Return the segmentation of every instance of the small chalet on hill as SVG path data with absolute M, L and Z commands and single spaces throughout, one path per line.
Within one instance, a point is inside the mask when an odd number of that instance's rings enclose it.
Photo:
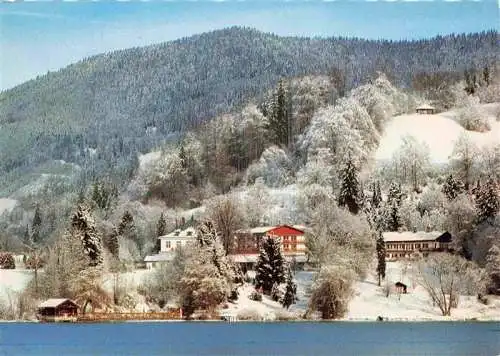
M 449 251 L 451 248 L 450 244 L 452 239 L 450 232 L 444 232 L 444 233 L 435 231 L 431 232 L 410 232 L 383 232 L 383 238 L 385 242 L 387 260 L 393 260 L 410 257 L 415 253 L 421 253 L 425 256 L 431 252 L 436 252 Z
M 431 115 L 435 113 L 435 109 L 433 106 L 426 104 L 425 104 L 418 106 L 416 109 L 416 113 L 421 114 L 431 114 Z
M 69 299 L 59 298 L 53 298 L 45 301 L 38 306 L 37 313 L 36 315 L 38 320 L 45 322 L 73 322 L 77 320 L 79 307 L 76 303 Z
M 235 262 L 241 265 L 242 269 L 252 269 L 257 259 L 262 242 L 265 237 L 271 237 L 279 240 L 281 244 L 283 254 L 286 260 L 299 264 L 305 263 L 306 259 L 305 233 L 306 227 L 302 225 L 278 225 L 276 226 L 266 226 L 240 230 L 236 231 L 234 238 L 234 243 L 230 255 Z
M 183 230 L 177 229 L 170 233 L 166 235 L 158 237 L 160 241 L 160 250 L 157 254 L 151 255 L 146 256 L 144 260 L 147 269 L 153 268 L 159 265 L 173 260 L 175 254 L 175 250 L 180 247 L 184 246 L 195 241 L 196 235 L 196 229 L 193 227 L 189 227 Z

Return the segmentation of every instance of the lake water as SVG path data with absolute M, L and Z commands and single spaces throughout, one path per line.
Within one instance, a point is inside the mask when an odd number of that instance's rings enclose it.
M 81 355 L 275 355 L 309 355 L 313 356 L 328 355 L 453 355 L 500 355 L 500 323 L 441 323 L 437 322 L 413 323 L 386 322 L 282 323 L 149 323 L 86 324 L 52 324 L 10 323 L 0 324 L 0 355 L 48 355 L 52 356 Z

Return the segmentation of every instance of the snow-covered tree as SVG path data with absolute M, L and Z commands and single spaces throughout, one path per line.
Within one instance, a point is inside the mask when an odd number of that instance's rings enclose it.
M 487 256 L 485 269 L 488 276 L 490 280 L 489 288 L 488 288 L 491 293 L 500 294 L 500 249 L 497 244 L 493 244 L 489 250 Z
M 268 188 L 265 184 L 263 178 L 257 178 L 255 182 L 252 186 L 248 187 L 246 199 L 244 199 L 243 204 L 244 217 L 246 221 L 246 224 L 250 227 L 255 227 L 265 223 L 265 215 L 269 208 L 271 202 L 270 193 Z
M 345 165 L 340 173 L 341 184 L 338 201 L 340 207 L 346 206 L 352 214 L 357 214 L 360 209 L 360 189 L 358 177 L 358 171 L 353 161 L 349 158 L 347 160 Z
M 286 278 L 286 282 L 285 292 L 283 296 L 280 301 L 281 305 L 287 309 L 298 300 L 297 297 L 297 287 L 295 282 L 294 282 L 292 273 L 290 267 L 287 268 Z
M 453 150 L 450 162 L 452 168 L 456 175 L 461 179 L 464 184 L 466 192 L 470 189 L 470 185 L 474 178 L 474 172 L 478 150 L 476 146 L 472 141 L 470 137 L 467 133 L 462 133 L 456 142 Z
M 386 269 L 386 263 L 385 259 L 386 257 L 386 253 L 385 242 L 382 236 L 382 234 L 381 233 L 377 240 L 376 244 L 377 258 L 377 268 L 378 284 L 380 287 L 381 283 L 381 279 L 385 279 Z
M 500 179 L 500 144 L 496 144 L 494 145 L 486 145 L 481 149 L 480 154 L 480 169 L 483 176 L 499 181 Z
M 401 182 L 410 183 L 414 191 L 418 191 L 420 186 L 426 177 L 430 162 L 430 153 L 429 148 L 424 142 L 418 142 L 414 136 L 409 135 L 402 138 L 402 143 L 398 150 L 394 153 L 393 160 L 394 169 Z
M 442 188 L 438 185 L 434 183 L 430 183 L 425 189 L 420 196 L 420 199 L 418 203 L 418 208 L 420 213 L 422 214 L 426 212 L 430 213 L 436 210 L 441 211 L 443 210 L 446 203 L 446 195 L 442 192 Z
M 373 239 L 373 232 L 370 228 L 366 218 L 360 215 L 353 215 L 346 210 L 338 207 L 330 201 L 326 201 L 316 209 L 311 222 L 311 231 L 306 234 L 306 244 L 310 260 L 315 263 L 320 267 L 334 263 L 348 268 L 352 268 L 359 275 L 363 277 L 365 275 L 375 250 L 375 239 Z
M 86 205 L 80 204 L 71 219 L 71 224 L 70 233 L 78 237 L 81 241 L 85 252 L 89 258 L 89 266 L 97 266 L 103 263 L 102 244 L 101 237 L 98 233 L 92 215 Z
M 348 303 L 354 292 L 353 285 L 355 279 L 355 275 L 350 268 L 335 266 L 328 266 L 320 270 L 315 280 L 311 289 L 311 295 L 309 303 L 309 311 L 317 311 L 321 313 L 322 319 L 337 319 L 344 316 L 348 309 Z
M 253 183 L 257 178 L 262 177 L 267 186 L 274 187 L 284 186 L 290 182 L 292 174 L 292 163 L 286 152 L 282 149 L 276 146 L 271 146 L 263 152 L 258 162 L 251 164 L 247 171 L 247 183 Z
M 472 96 L 467 96 L 465 101 L 461 105 L 461 107 L 458 111 L 457 115 L 457 119 L 460 125 L 469 131 L 485 132 L 491 129 L 487 116 L 480 107 L 479 98 Z
M 476 202 L 477 216 L 479 223 L 493 217 L 500 211 L 500 196 L 497 183 L 493 179 L 489 179 L 486 183 L 482 185 L 476 195 Z
M 454 249 L 466 257 L 470 258 L 471 254 L 469 241 L 472 237 L 472 235 L 476 218 L 476 212 L 474 203 L 469 195 L 465 194 L 460 194 L 452 201 L 447 203 L 445 210 L 444 228 L 452 234 Z
M 263 293 L 268 294 L 270 293 L 275 283 L 282 283 L 285 281 L 284 268 L 284 259 L 282 254 L 280 241 L 272 237 L 267 237 L 262 240 L 262 243 L 257 261 L 256 268 L 255 285 L 257 289 L 262 288 Z
M 227 300 L 231 290 L 229 281 L 221 275 L 218 269 L 211 261 L 211 254 L 206 247 L 196 247 L 196 251 L 193 255 L 186 263 L 183 275 L 179 283 L 179 288 L 184 315 L 188 317 L 197 309 L 207 310 L 210 314 L 221 303 Z
M 462 182 L 459 181 L 454 178 L 452 174 L 450 174 L 446 179 L 443 185 L 442 191 L 446 196 L 449 201 L 451 201 L 455 199 L 458 195 L 462 193 L 464 188 Z

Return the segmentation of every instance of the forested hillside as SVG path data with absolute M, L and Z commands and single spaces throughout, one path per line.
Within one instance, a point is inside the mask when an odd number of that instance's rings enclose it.
M 250 29 L 234 27 L 143 48 L 136 48 L 104 54 L 89 58 L 53 73 L 42 76 L 0 94 L 0 194 L 7 195 L 22 185 L 29 173 L 44 172 L 45 163 L 55 160 L 62 160 L 82 167 L 77 173 L 83 184 L 108 173 L 121 184 L 129 179 L 137 167 L 137 152 L 143 153 L 219 114 L 232 111 L 246 103 L 251 98 L 258 98 L 275 85 L 279 78 L 313 74 L 330 74 L 336 88 L 332 100 L 373 77 L 377 71 L 384 72 L 395 85 L 402 87 L 416 86 L 415 80 L 426 73 L 454 73 L 461 77 L 467 68 L 481 69 L 491 64 L 497 56 L 498 33 L 494 31 L 468 35 L 454 35 L 418 41 L 371 41 L 341 38 L 317 39 L 290 37 L 280 37 Z

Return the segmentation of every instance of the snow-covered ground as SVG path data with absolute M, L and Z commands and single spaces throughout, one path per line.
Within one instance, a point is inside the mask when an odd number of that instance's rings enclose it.
M 17 200 L 8 198 L 0 198 L 0 215 L 5 211 L 10 211 L 16 206 L 17 202 Z
M 402 138 L 408 135 L 414 136 L 418 141 L 427 144 L 429 148 L 432 163 L 447 163 L 451 154 L 452 154 L 455 143 L 462 133 L 467 132 L 472 140 L 479 148 L 500 142 L 500 122 L 496 120 L 493 114 L 499 104 L 487 104 L 481 107 L 489 116 L 489 120 L 491 125 L 491 130 L 483 133 L 467 131 L 455 121 L 456 113 L 451 111 L 433 115 L 419 114 L 413 114 L 397 116 L 391 119 L 386 127 L 376 154 L 376 160 L 390 160 L 395 152 L 398 150 L 402 142 Z
M 12 270 L 8 269 L 0 269 L 0 302 L 8 300 L 8 298 L 13 297 L 17 293 L 22 291 L 33 277 L 33 271 L 29 270 L 15 269 Z
M 413 321 L 436 320 L 461 320 L 468 319 L 489 320 L 500 320 L 500 298 L 489 296 L 490 300 L 489 306 L 479 303 L 474 296 L 461 296 L 458 308 L 452 310 L 452 317 L 443 317 L 438 307 L 433 307 L 424 289 L 414 282 L 410 267 L 406 269 L 398 262 L 387 262 L 387 280 L 391 286 L 400 281 L 408 285 L 408 293 L 399 296 L 392 287 L 390 295 L 386 297 L 383 285 L 379 288 L 374 275 L 369 276 L 365 281 L 359 281 L 355 283 L 355 295 L 349 304 L 349 310 L 343 320 L 363 320 L 374 321 L 380 315 L 386 320 L 404 320 Z M 279 303 L 273 301 L 265 295 L 262 302 L 252 301 L 248 297 L 254 289 L 252 285 L 246 284 L 240 290 L 239 300 L 230 304 L 226 310 L 235 315 L 249 311 L 257 312 L 263 318 L 273 319 L 276 314 L 286 312 Z M 303 316 L 307 308 L 308 298 L 308 290 L 313 282 L 314 272 L 298 272 L 295 276 L 297 284 L 298 295 L 299 301 L 290 307 L 289 312 L 297 317 Z

